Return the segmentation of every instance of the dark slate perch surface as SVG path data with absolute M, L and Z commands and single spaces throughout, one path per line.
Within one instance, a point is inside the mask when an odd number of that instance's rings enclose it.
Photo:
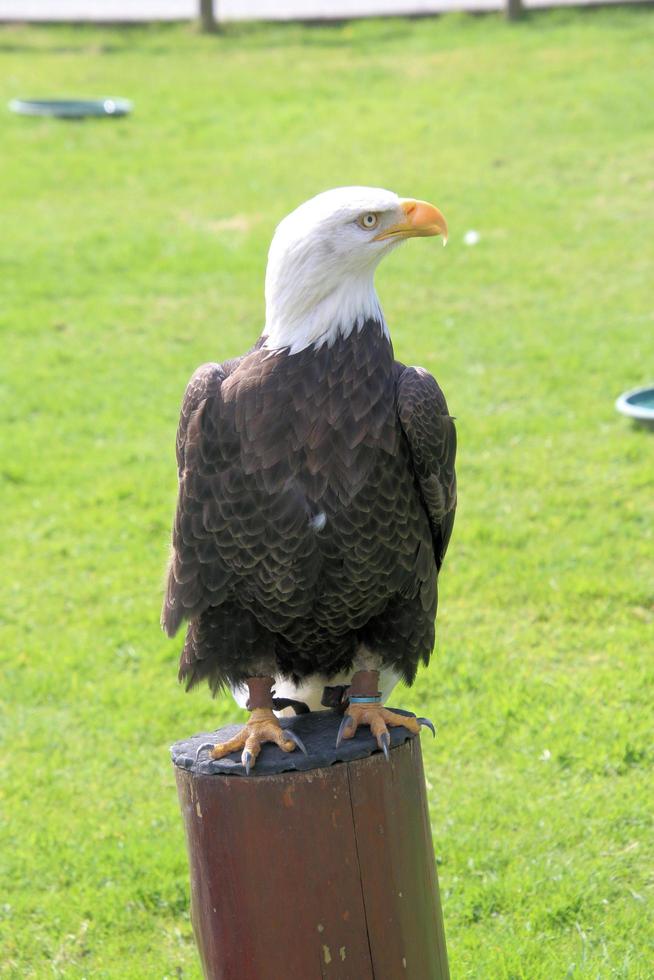
M 376 752 L 381 751 L 367 726 L 360 726 L 353 739 L 344 739 L 337 750 L 335 744 L 342 716 L 330 710 L 279 719 L 283 728 L 291 727 L 302 740 L 308 752 L 307 757 L 297 747 L 292 753 L 285 753 L 273 743 L 265 743 L 250 774 L 250 778 L 259 775 L 270 775 L 292 770 L 303 771 L 330 766 L 338 762 L 347 762 L 367 757 Z M 208 749 L 203 751 L 196 762 L 197 749 L 204 744 L 227 741 L 241 729 L 242 725 L 227 725 L 211 733 L 201 733 L 175 743 L 171 748 L 172 761 L 177 767 L 199 774 L 207 774 L 245 776 L 245 769 L 240 760 L 240 751 L 219 760 L 210 760 Z M 391 749 L 414 737 L 405 727 L 389 728 Z M 410 712 L 392 708 L 399 714 L 414 717 Z

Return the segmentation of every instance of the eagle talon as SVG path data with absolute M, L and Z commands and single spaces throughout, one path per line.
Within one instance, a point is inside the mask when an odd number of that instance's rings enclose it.
M 429 719 L 422 717 L 417 717 L 416 720 L 420 726 L 426 727 L 431 731 L 434 738 L 436 737 L 436 732 L 435 728 L 433 724 Z
M 336 745 L 339 746 L 342 739 L 353 737 L 359 725 L 364 725 L 368 726 L 379 747 L 384 753 L 386 759 L 390 761 L 390 738 L 389 727 L 403 727 L 414 736 L 420 732 L 421 723 L 425 725 L 435 733 L 431 722 L 427 719 L 419 719 L 409 715 L 402 715 L 385 707 L 379 703 L 370 704 L 358 703 L 350 704 L 339 729 Z
M 247 775 L 256 764 L 256 760 L 265 742 L 272 742 L 285 752 L 292 752 L 297 747 L 306 753 L 306 749 L 300 739 L 289 730 L 284 730 L 270 708 L 256 708 L 251 711 L 250 718 L 246 725 L 238 731 L 236 735 L 224 742 L 215 744 L 212 749 L 211 758 L 220 759 L 237 751 L 241 752 L 241 762 L 245 768 Z
M 336 744 L 336 748 L 339 747 L 348 730 L 355 724 L 355 720 L 350 714 L 345 714 L 341 722 L 337 735 Z
M 213 750 L 215 746 L 215 742 L 207 742 L 199 746 L 196 752 L 195 757 L 195 763 L 197 763 L 200 755 L 202 751 L 209 750 Z
M 299 736 L 289 728 L 285 728 L 283 731 L 285 737 L 289 739 L 295 743 L 295 744 L 305 756 L 308 756 L 308 752 L 303 742 Z

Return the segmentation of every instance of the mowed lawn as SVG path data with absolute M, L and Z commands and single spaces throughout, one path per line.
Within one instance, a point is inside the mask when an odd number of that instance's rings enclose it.
M 9 977 L 200 978 L 189 916 L 186 853 L 168 749 L 173 740 L 241 716 L 232 703 L 178 688 L 175 667 L 181 640 L 166 641 L 157 621 L 175 492 L 174 437 L 181 395 L 195 365 L 243 352 L 261 330 L 266 251 L 276 222 L 299 202 L 330 185 L 377 184 L 438 203 L 450 222 L 451 242 L 412 241 L 383 264 L 377 279 L 398 357 L 435 372 L 459 421 L 460 511 L 444 573 L 436 655 L 411 690 L 396 691 L 392 702 L 433 717 L 439 738 L 422 738 L 453 978 L 552 980 L 560 978 L 651 978 L 654 970 L 653 885 L 654 435 L 615 415 L 613 401 L 622 390 L 654 379 L 652 13 L 644 8 L 536 15 L 513 28 L 493 17 L 359 23 L 326 27 L 233 27 L 222 37 L 200 37 L 188 26 L 125 29 L 0 28 L 0 104 L 15 96 L 111 94 L 134 99 L 135 112 L 128 120 L 70 123 L 17 117 L 0 108 L 0 314 L 2 329 L 2 727 L 1 975 Z M 471 228 L 481 235 L 474 248 L 462 243 Z

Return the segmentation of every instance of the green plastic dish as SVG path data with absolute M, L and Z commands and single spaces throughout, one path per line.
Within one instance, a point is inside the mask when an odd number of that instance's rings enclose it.
M 623 393 L 617 400 L 615 404 L 618 411 L 624 415 L 646 426 L 654 428 L 654 386 L 646 386 Z
M 48 116 L 71 119 L 78 119 L 88 117 L 115 117 L 124 116 L 132 111 L 132 103 L 125 99 L 107 98 L 92 100 L 68 99 L 14 99 L 8 104 L 11 111 L 25 115 Z

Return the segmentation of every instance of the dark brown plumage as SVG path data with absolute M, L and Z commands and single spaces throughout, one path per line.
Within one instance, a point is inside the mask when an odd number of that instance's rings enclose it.
M 332 346 L 308 347 L 295 354 L 260 347 L 224 365 L 208 364 L 196 370 L 185 393 L 177 439 L 179 494 L 162 624 L 170 636 L 189 620 L 179 673 L 189 687 L 206 678 L 213 690 L 245 681 L 262 657 L 274 657 L 278 672 L 297 681 L 314 673 L 332 674 L 351 667 L 356 647 L 362 643 L 411 683 L 420 660 L 427 663 L 433 646 L 438 574 L 451 535 L 455 506 L 455 428 L 440 387 L 426 371 L 394 362 L 392 347 L 379 323 L 371 320 L 345 337 L 339 333 Z

